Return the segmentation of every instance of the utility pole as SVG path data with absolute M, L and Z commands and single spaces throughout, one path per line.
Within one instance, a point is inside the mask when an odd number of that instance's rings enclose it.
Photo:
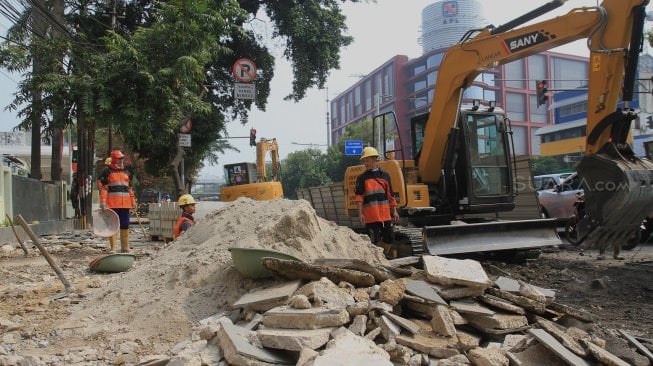
M 108 122 L 108 128 L 107 132 L 108 136 L 107 139 L 107 143 L 108 147 L 107 156 L 110 156 L 112 149 L 113 151 L 112 144 L 112 122 L 110 119 Z M 112 31 L 115 31 L 116 25 L 116 4 L 117 0 L 113 0 L 112 2 L 111 23 L 111 27 Z
M 328 87 L 329 86 L 325 87 L 326 99 L 326 104 L 327 108 L 326 115 L 327 138 L 327 146 L 330 146 L 331 133 L 330 128 L 330 104 L 328 91 Z

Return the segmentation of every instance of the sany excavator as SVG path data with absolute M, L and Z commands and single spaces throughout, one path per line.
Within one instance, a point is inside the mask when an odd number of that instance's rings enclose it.
M 281 175 L 277 140 L 274 138 L 270 140 L 262 138 L 256 145 L 256 154 L 257 160 L 256 164 L 250 163 L 225 164 L 224 166 L 226 185 L 221 188 L 220 195 L 220 201 L 233 201 L 241 197 L 247 197 L 256 200 L 271 200 L 283 197 L 283 189 L 280 181 Z M 271 159 L 272 178 L 268 180 L 266 168 L 266 157 L 269 152 Z
M 561 16 L 529 25 L 523 24 L 563 4 L 564 0 L 555 0 L 500 26 L 469 31 L 461 41 L 447 50 L 440 66 L 430 113 L 411 119 L 412 159 L 393 159 L 400 149 L 388 149 L 385 142 L 390 140 L 404 144 L 406 137 L 400 135 L 392 112 L 374 118 L 373 144 L 388 160 L 381 161 L 380 166 L 389 173 L 403 220 L 395 232 L 409 239 L 411 254 L 444 254 L 523 249 L 560 243 L 552 219 L 514 221 L 467 221 L 469 225 L 450 225 L 452 219 L 464 220 L 477 214 L 490 214 L 514 209 L 515 204 L 514 161 L 510 151 L 510 126 L 504 112 L 493 106 L 461 106 L 463 92 L 481 72 L 585 37 L 590 53 L 589 60 L 586 152 L 577 169 L 583 180 L 587 214 L 579 225 L 579 233 L 589 245 L 603 247 L 626 242 L 637 230 L 653 206 L 653 165 L 650 161 L 636 156 L 627 141 L 631 123 L 638 115 L 628 104 L 632 100 L 638 60 L 643 40 L 646 0 L 605 0 L 599 6 L 576 8 Z M 354 186 L 356 178 L 364 169 L 363 165 L 348 168 L 345 177 L 346 207 L 352 217 L 355 213 Z M 620 97 L 626 107 L 617 110 Z

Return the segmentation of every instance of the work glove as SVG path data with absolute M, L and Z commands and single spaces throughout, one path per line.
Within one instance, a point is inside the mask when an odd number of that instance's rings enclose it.
M 106 208 L 106 203 L 100 203 L 100 208 L 101 210 L 105 210 Z

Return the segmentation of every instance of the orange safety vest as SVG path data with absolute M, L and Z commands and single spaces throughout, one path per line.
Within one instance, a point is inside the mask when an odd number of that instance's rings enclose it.
M 181 232 L 181 228 L 184 222 L 190 222 L 191 226 L 193 224 L 193 220 L 182 214 L 182 215 L 177 221 L 173 229 L 173 239 L 175 239 L 179 237 L 182 233 Z
M 124 170 L 119 170 L 109 167 L 103 171 L 98 182 L 98 186 L 100 193 L 100 203 L 105 203 L 107 208 L 135 208 L 135 197 L 131 185 L 129 172 Z
M 358 203 L 363 202 L 363 216 L 366 223 L 382 222 L 391 221 L 391 212 L 390 208 L 398 205 L 392 193 L 392 189 L 389 176 L 385 171 L 378 169 L 374 170 L 368 170 L 363 173 L 357 178 L 355 190 L 355 201 Z

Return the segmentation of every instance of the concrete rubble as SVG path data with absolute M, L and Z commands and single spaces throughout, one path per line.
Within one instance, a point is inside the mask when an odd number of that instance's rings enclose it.
M 384 277 L 376 273 L 378 284 L 362 288 L 343 282 L 335 283 L 326 276 L 314 281 L 297 279 L 298 272 L 293 273 L 292 280 L 277 278 L 278 283 L 264 288 L 253 289 L 234 304 L 234 312 L 215 315 L 202 321 L 188 338 L 175 347 L 171 356 L 154 355 L 140 361 L 139 365 L 346 365 L 519 365 L 589 365 L 598 363 L 624 365 L 629 364 L 605 350 L 605 341 L 594 337 L 577 327 L 566 327 L 556 322 L 559 318 L 572 316 L 580 323 L 587 321 L 580 309 L 554 305 L 555 311 L 547 308 L 555 303 L 555 291 L 536 287 L 504 277 L 491 280 L 476 261 L 423 256 L 424 270 L 411 269 L 411 277 L 399 277 L 389 270 Z M 453 287 L 464 293 L 463 287 L 474 289 L 476 296 L 444 301 L 441 293 Z M 337 261 L 330 260 L 329 265 L 337 266 Z M 313 278 L 314 273 L 307 273 L 306 278 Z

